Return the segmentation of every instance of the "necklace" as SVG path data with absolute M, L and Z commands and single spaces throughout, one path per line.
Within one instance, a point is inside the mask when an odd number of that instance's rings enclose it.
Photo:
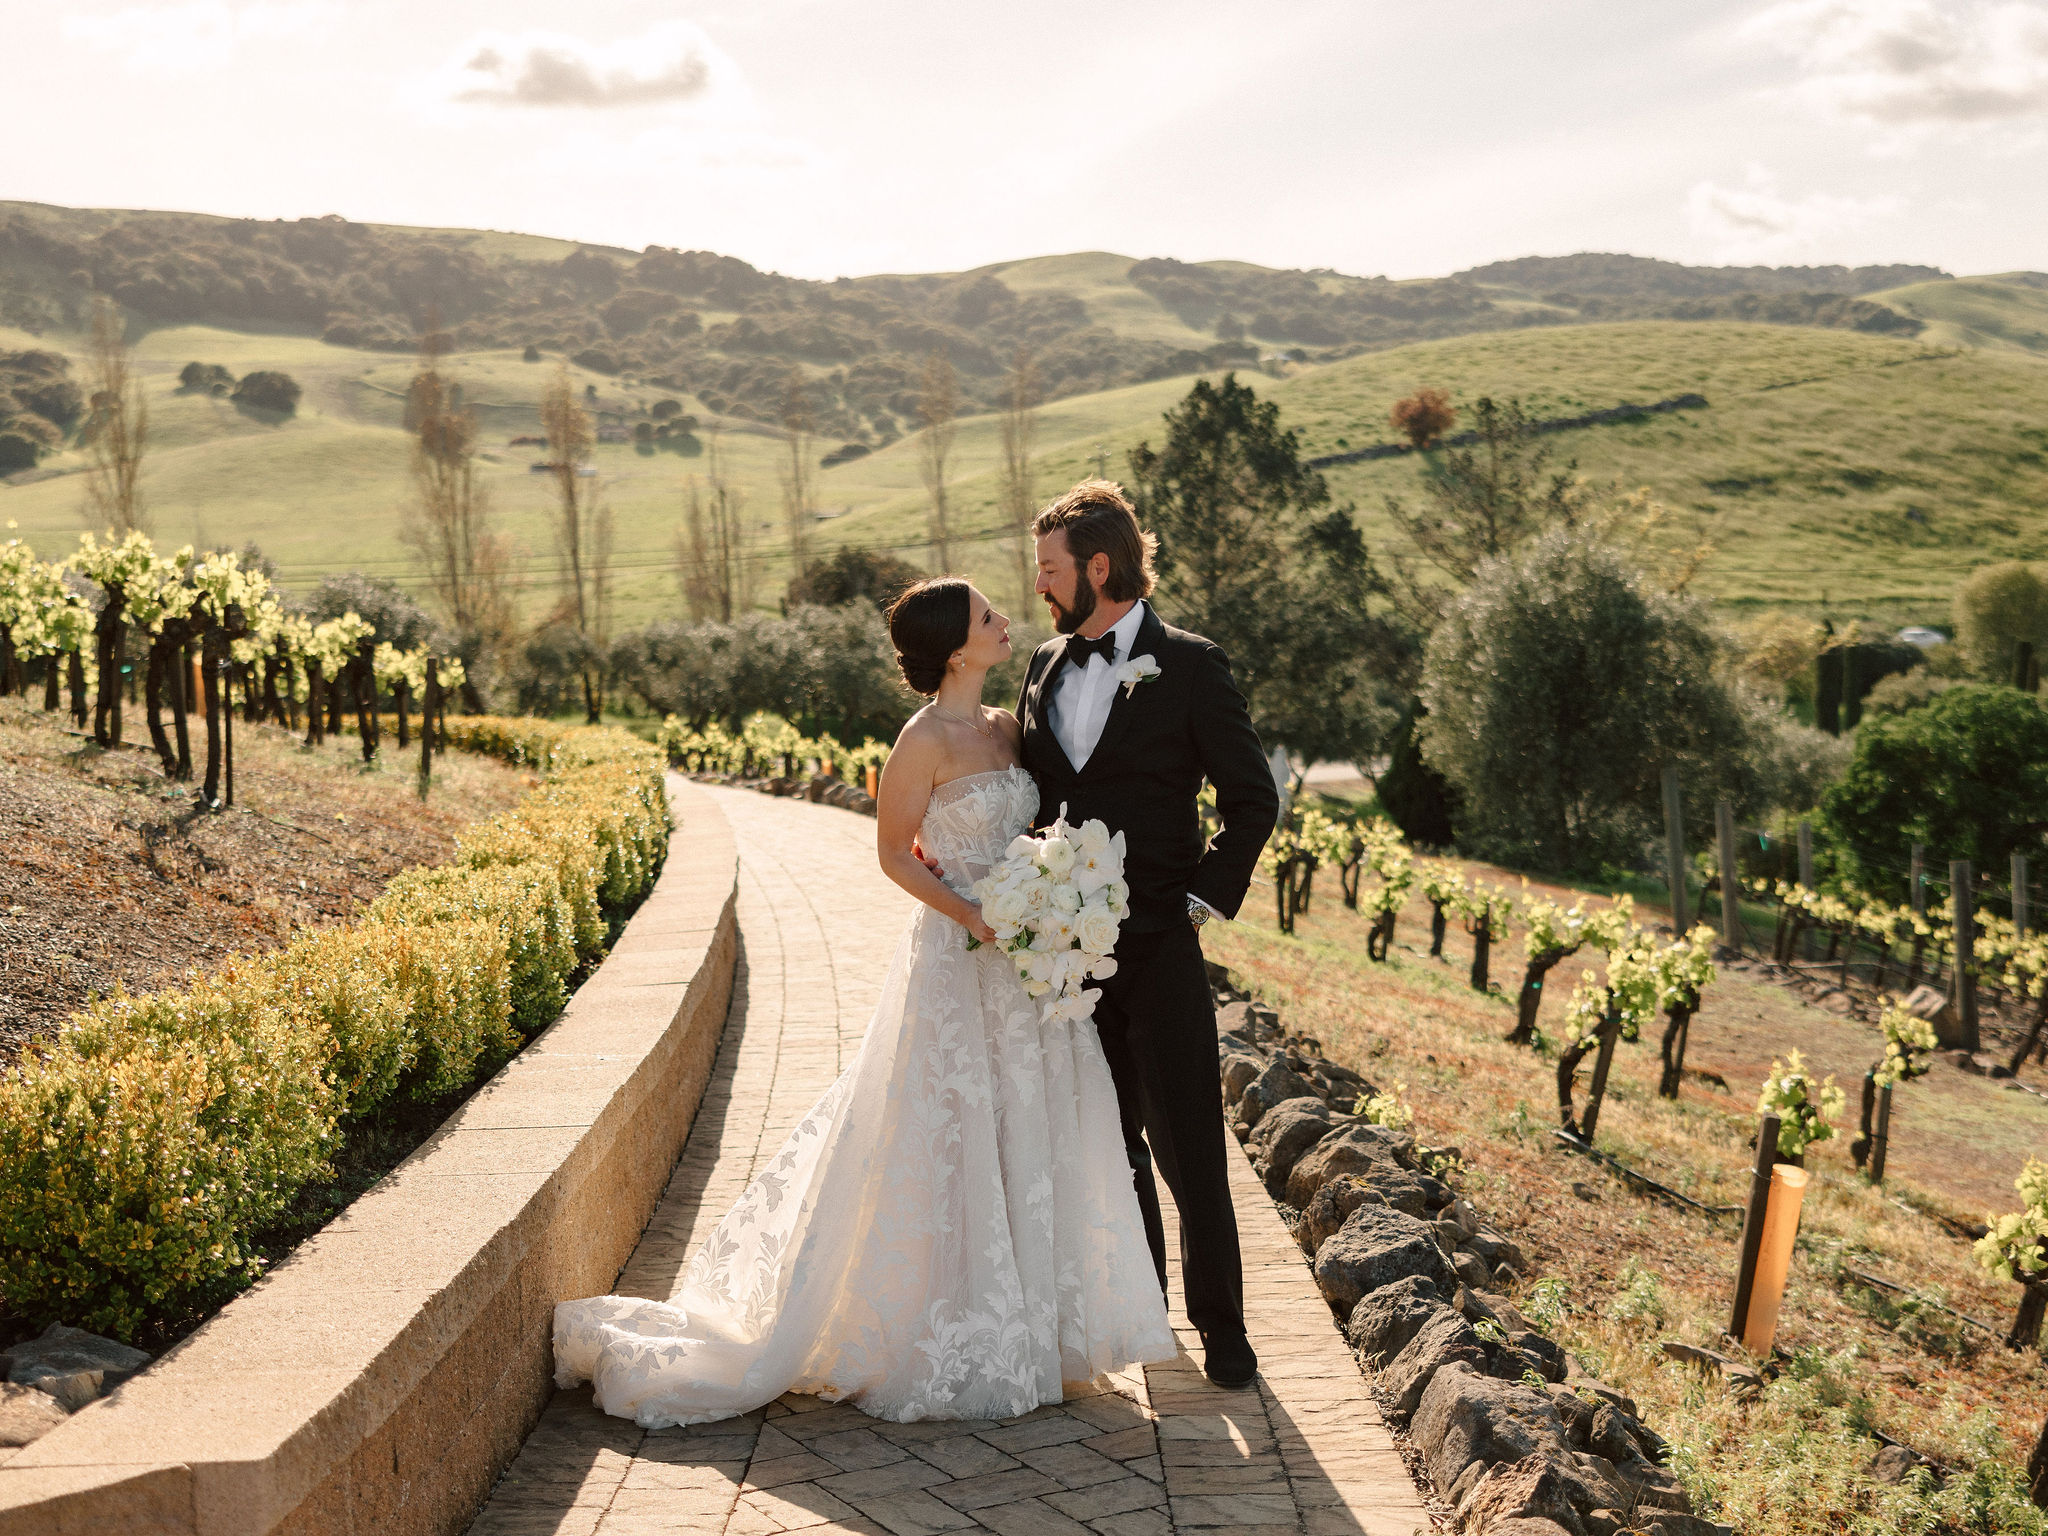
M 934 700 L 931 707 L 940 714 L 969 726 L 985 737 L 992 739 L 994 732 L 992 726 L 985 726 L 951 711 L 940 705 Z

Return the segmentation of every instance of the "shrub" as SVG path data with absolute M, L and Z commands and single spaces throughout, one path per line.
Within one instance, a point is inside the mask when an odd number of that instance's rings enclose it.
M 294 414 L 302 394 L 300 385 L 286 373 L 270 370 L 258 370 L 244 376 L 235 387 L 232 397 L 236 404 L 249 408 L 289 416 Z
M 337 1099 L 320 1069 L 324 1031 L 294 1020 L 253 991 L 202 984 L 189 992 L 103 999 L 70 1019 L 49 1051 L 27 1059 L 0 1087 L 0 1285 L 13 1311 L 37 1320 L 53 1317 L 125 1339 L 153 1318 L 190 1311 L 252 1267 L 248 1235 L 282 1213 L 299 1186 L 322 1170 L 334 1133 Z
M 1830 842 L 1845 853 L 1857 884 L 1901 898 L 1913 842 L 1920 842 L 1950 858 L 1969 858 L 1980 871 L 2003 871 L 2011 853 L 2037 850 L 2041 827 L 2048 824 L 2048 717 L 2034 697 L 2007 687 L 1960 683 L 1905 714 L 1867 718 L 1860 727 L 1847 773 L 1820 800 L 1821 818 Z
M 1953 685 L 1952 680 L 1934 674 L 1925 667 L 1898 673 L 1880 679 L 1863 700 L 1863 717 L 1902 715 L 1925 705 Z
M 925 578 L 925 571 L 886 552 L 852 548 L 842 545 L 831 557 L 811 563 L 788 583 L 787 596 L 790 607 L 808 604 L 834 608 L 864 598 L 881 608 L 885 608 L 906 588 Z
M 541 361 L 542 354 L 537 346 L 530 344 L 523 349 L 522 356 L 522 361 L 532 363 Z
M 278 1219 L 301 1187 L 322 1171 L 340 1119 L 364 1116 L 399 1094 L 429 1101 L 468 1085 L 555 1018 L 577 966 L 602 950 L 613 908 L 642 895 L 658 872 L 669 829 L 658 750 L 621 731 L 472 717 L 451 723 L 450 742 L 529 765 L 549 775 L 519 806 L 465 836 L 454 865 L 400 875 L 355 926 L 304 935 L 279 954 L 239 962 L 183 991 L 102 1000 L 72 1017 L 52 1044 L 0 1082 L 0 1289 L 11 1311 L 36 1322 L 65 1321 L 122 1337 L 185 1314 L 254 1277 L 253 1235 Z
M 1425 761 L 1417 732 L 1425 712 L 1419 700 L 1411 700 L 1400 716 L 1390 741 L 1387 764 L 1375 783 L 1379 803 L 1409 841 L 1420 846 L 1443 848 L 1453 844 L 1456 794 L 1444 777 Z
M 1412 395 L 1397 402 L 1390 413 L 1390 426 L 1406 437 L 1417 450 L 1428 448 L 1455 424 L 1456 415 L 1446 390 L 1425 386 Z
M 0 475 L 34 467 L 39 457 L 39 444 L 26 433 L 10 429 L 0 432 Z
M 1957 630 L 1956 640 L 1978 676 L 1997 683 L 2011 681 L 2016 646 L 2022 639 L 2032 643 L 2037 653 L 2048 651 L 2048 583 L 2037 568 L 2018 561 L 1985 566 L 1972 573 L 1957 589 L 1952 606 Z
M 205 364 L 194 361 L 184 365 L 179 374 L 181 392 L 225 395 L 236 384 L 232 374 L 219 364 Z

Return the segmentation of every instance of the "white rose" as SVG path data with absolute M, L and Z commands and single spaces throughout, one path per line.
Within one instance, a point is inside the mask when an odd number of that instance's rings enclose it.
M 1120 878 L 1110 880 L 1105 886 L 1103 894 L 1106 904 L 1120 918 L 1128 914 L 1129 889 L 1128 883 Z
M 1080 911 L 1083 903 L 1083 892 L 1075 886 L 1070 884 L 1057 887 L 1052 893 L 1052 905 L 1055 910 L 1065 915 L 1072 916 Z
M 1047 875 L 1057 879 L 1066 875 L 1075 861 L 1075 850 L 1071 842 L 1063 837 L 1048 837 L 1039 850 L 1038 861 Z
M 1091 904 L 1084 908 L 1074 922 L 1074 935 L 1083 950 L 1092 955 L 1106 955 L 1114 948 L 1119 932 L 1119 918 L 1105 905 Z
M 1026 902 L 1028 910 L 1034 914 L 1042 914 L 1051 908 L 1054 886 L 1042 877 L 1034 877 L 1019 888 Z
M 983 901 L 983 917 L 992 927 L 1013 929 L 1022 924 L 1030 912 L 1029 904 L 1022 893 L 1014 889 L 1000 890 Z

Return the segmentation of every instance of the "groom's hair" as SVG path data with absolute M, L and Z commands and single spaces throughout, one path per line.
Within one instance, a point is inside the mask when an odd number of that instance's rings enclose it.
M 1132 505 L 1118 485 L 1102 478 L 1082 481 L 1038 513 L 1031 527 L 1035 538 L 1062 530 L 1077 567 L 1084 570 L 1097 552 L 1107 555 L 1110 567 L 1102 594 L 1112 602 L 1133 601 L 1151 594 L 1155 579 L 1153 561 L 1158 539 L 1140 528 Z

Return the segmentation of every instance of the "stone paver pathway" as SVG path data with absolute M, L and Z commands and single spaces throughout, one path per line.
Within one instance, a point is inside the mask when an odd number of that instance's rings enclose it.
M 1199 1374 L 1200 1340 L 1183 1326 L 1178 1360 L 1099 1383 L 1090 1395 L 1013 1420 L 892 1425 L 812 1398 L 789 1397 L 738 1420 L 650 1433 L 594 1410 L 588 1388 L 559 1392 L 471 1530 L 471 1536 L 627 1536 L 679 1531 L 761 1536 L 787 1531 L 902 1536 L 980 1530 L 1015 1536 L 1167 1536 L 1169 1532 L 1405 1536 L 1429 1526 L 1427 1513 L 1297 1250 L 1244 1158 L 1231 1154 L 1244 1247 L 1248 1314 L 1264 1370 L 1256 1391 L 1221 1392 Z M 740 845 L 741 966 L 717 1065 L 671 1185 L 615 1289 L 666 1300 L 692 1250 L 848 1060 L 864 1031 L 911 900 L 882 876 L 873 859 L 873 821 L 834 808 L 713 789 Z

